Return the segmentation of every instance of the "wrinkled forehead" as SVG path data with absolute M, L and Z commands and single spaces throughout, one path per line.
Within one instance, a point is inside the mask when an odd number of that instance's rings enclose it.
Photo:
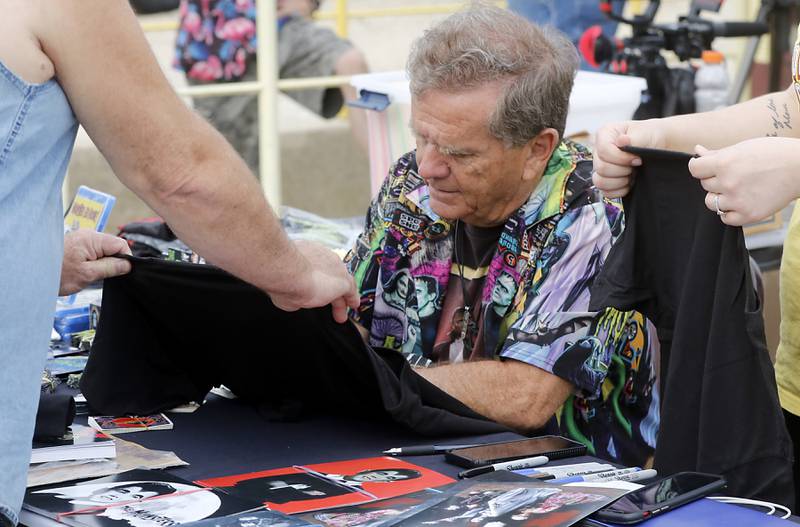
M 494 81 L 474 86 L 464 87 L 457 86 L 445 88 L 429 88 L 423 91 L 411 94 L 411 105 L 412 111 L 424 103 L 434 104 L 438 107 L 445 103 L 443 110 L 450 110 L 456 107 L 462 109 L 469 108 L 473 110 L 484 109 L 493 110 L 506 90 L 508 82 L 502 81 Z
M 429 89 L 411 97 L 411 129 L 415 135 L 438 143 L 441 136 L 452 139 L 464 136 L 472 136 L 483 131 L 488 137 L 489 131 L 489 123 L 495 112 L 503 92 L 503 86 L 499 83 L 491 83 L 480 87 L 461 90 L 451 90 Z

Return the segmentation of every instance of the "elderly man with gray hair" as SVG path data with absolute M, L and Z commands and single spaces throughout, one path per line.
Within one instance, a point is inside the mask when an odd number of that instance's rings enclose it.
M 365 230 L 346 260 L 361 292 L 361 307 L 350 314 L 372 346 L 404 351 L 413 364 L 430 364 L 417 373 L 479 414 L 525 433 L 557 425 L 561 433 L 585 443 L 590 453 L 636 466 L 651 462 L 659 426 L 658 344 L 652 324 L 637 312 L 611 309 L 589 312 L 589 288 L 624 226 L 621 203 L 604 200 L 591 184 L 592 161 L 588 150 L 563 138 L 570 92 L 578 63 L 576 50 L 562 34 L 537 27 L 508 11 L 490 6 L 477 6 L 444 19 L 415 42 L 407 65 L 412 96 L 411 124 L 418 148 L 397 160 L 369 209 Z M 422 315 L 416 288 L 423 278 L 437 282 L 438 297 Z M 500 276 L 514 292 L 511 302 L 492 293 Z M 398 274 L 410 274 L 402 292 L 396 292 Z M 502 317 L 484 315 L 488 312 L 503 313 Z

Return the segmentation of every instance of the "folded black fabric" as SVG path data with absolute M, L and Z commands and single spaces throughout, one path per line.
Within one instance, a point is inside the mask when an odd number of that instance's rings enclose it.
M 689 155 L 670 152 L 635 150 L 644 159 L 631 194 L 624 199 L 626 228 L 621 240 L 612 248 L 604 267 L 593 286 L 590 310 L 607 306 L 639 310 L 656 325 L 661 348 L 661 419 L 654 464 L 662 476 L 687 469 L 724 475 L 729 483 L 729 495 L 761 498 L 793 505 L 792 448 L 779 404 L 773 369 L 766 347 L 762 313 L 749 270 L 749 259 L 741 229 L 726 226 L 704 203 L 705 192 L 688 171 Z
M 44 440 L 56 438 L 65 435 L 72 424 L 76 413 L 76 407 L 74 398 L 70 395 L 64 394 L 59 394 L 41 393 L 36 418 L 34 433 L 34 440 Z
M 262 291 L 212 266 L 131 257 L 133 269 L 130 274 L 105 281 L 100 322 L 87 365 L 81 380 L 81 389 L 93 411 L 105 414 L 154 413 L 183 403 L 201 400 L 212 386 L 224 384 L 241 398 L 259 405 L 262 415 L 284 419 L 297 419 L 309 412 L 341 412 L 373 419 L 391 418 L 425 435 L 483 434 L 509 430 L 479 415 L 420 377 L 397 351 L 368 348 L 352 323 L 336 324 L 328 307 L 287 313 L 276 308 Z

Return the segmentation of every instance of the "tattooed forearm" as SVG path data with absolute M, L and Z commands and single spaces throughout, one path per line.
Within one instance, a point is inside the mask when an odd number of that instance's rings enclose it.
M 780 109 L 776 105 L 774 99 L 770 97 L 767 104 L 767 109 L 769 113 L 772 130 L 765 134 L 769 137 L 777 137 L 782 130 L 792 129 L 791 120 L 791 116 L 788 108 L 788 104 L 784 103 Z

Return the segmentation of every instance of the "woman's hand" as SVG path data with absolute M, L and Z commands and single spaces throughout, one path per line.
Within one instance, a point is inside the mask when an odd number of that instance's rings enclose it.
M 699 144 L 695 150 L 699 157 L 689 161 L 689 168 L 693 176 L 701 181 L 702 186 L 707 192 L 705 203 L 709 209 L 720 214 L 720 220 L 729 225 L 738 226 L 762 220 L 782 209 L 800 195 L 800 140 L 791 138 L 765 137 L 747 140 L 721 150 L 708 150 Z

